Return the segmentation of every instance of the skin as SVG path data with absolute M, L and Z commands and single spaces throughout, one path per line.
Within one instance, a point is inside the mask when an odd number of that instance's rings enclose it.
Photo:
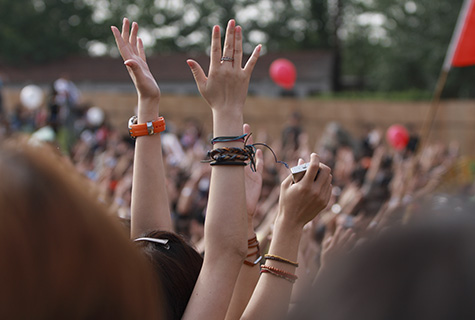
M 131 237 L 136 238 L 149 231 L 156 230 L 173 231 L 166 188 L 166 179 L 163 162 L 160 133 L 150 136 L 141 136 L 136 139 L 133 172 L 133 183 L 131 205 Z M 124 18 L 121 33 L 117 27 L 111 27 L 118 48 L 137 91 L 138 97 L 138 124 L 156 120 L 159 114 L 160 90 L 147 64 L 142 41 L 137 35 L 138 31 L 138 24 L 134 22 L 131 27 L 128 19 Z
M 312 219 L 327 206 L 331 193 L 331 170 L 325 165 L 320 163 L 317 154 L 312 153 L 310 163 L 305 175 L 299 182 L 293 184 L 291 174 L 282 183 L 279 204 L 279 211 L 274 225 L 273 238 L 268 253 L 280 256 L 292 261 L 297 261 L 298 249 L 304 225 Z M 265 273 L 260 276 L 258 284 L 241 319 L 273 319 L 278 318 L 287 313 L 293 284 L 290 282 L 270 274 Z M 265 265 L 277 268 L 295 275 L 296 267 L 287 263 L 271 260 L 267 260 Z M 304 161 L 300 159 L 298 163 L 303 165 Z M 317 177 L 318 168 L 320 171 Z
M 202 269 L 185 314 L 183 318 L 221 319 L 225 317 L 243 261 L 247 253 L 247 223 L 246 196 L 244 184 L 244 166 L 212 166 L 209 197 L 205 227 L 205 255 Z M 230 20 L 226 30 L 224 46 L 222 49 L 220 30 L 218 26 L 213 27 L 210 60 L 210 66 L 207 77 L 199 64 L 193 60 L 187 60 L 201 94 L 208 103 L 211 109 L 213 117 L 213 136 L 240 136 L 243 132 L 243 108 L 252 71 L 257 61 L 262 46 L 257 46 L 243 69 L 242 64 L 242 31 L 240 26 L 236 26 L 234 20 Z M 243 147 L 243 142 L 227 142 L 217 143 L 213 147 Z M 233 57 L 234 61 L 221 61 L 222 56 Z

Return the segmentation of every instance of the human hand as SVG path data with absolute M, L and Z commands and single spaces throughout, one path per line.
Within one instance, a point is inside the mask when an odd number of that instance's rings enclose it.
M 356 236 L 351 227 L 345 230 L 343 226 L 339 225 L 336 230 L 334 234 L 326 239 L 323 243 L 322 247 L 321 260 L 321 268 L 325 267 L 337 256 L 346 253 L 354 247 L 356 240 Z
M 222 111 L 226 113 L 230 112 L 234 113 L 238 112 L 242 113 L 242 110 L 245 100 L 251 75 L 260 53 L 261 45 L 257 45 L 243 69 L 242 66 L 242 30 L 240 26 L 235 26 L 235 20 L 230 20 L 227 25 L 223 52 L 221 49 L 221 39 L 219 26 L 213 26 L 212 36 L 209 73 L 207 78 L 201 66 L 194 60 L 187 60 L 199 90 L 204 99 L 208 102 L 213 111 Z M 226 61 L 222 61 L 222 57 L 227 57 L 235 60 Z
M 258 149 L 257 148 L 255 157 L 256 161 L 256 170 L 254 173 L 248 165 L 245 169 L 245 178 L 246 200 L 246 204 L 248 215 L 248 223 L 252 224 L 253 219 L 261 192 L 262 188 L 262 182 L 263 180 L 262 175 L 264 168 L 264 161 L 263 154 L 262 150 Z M 243 124 L 243 132 L 246 134 L 250 134 L 251 130 L 249 124 Z M 253 144 L 252 137 L 250 137 L 247 144 Z
M 281 193 L 279 203 L 280 213 L 278 215 L 288 223 L 300 228 L 310 221 L 322 210 L 326 207 L 331 196 L 332 180 L 331 169 L 327 166 L 319 162 L 318 154 L 312 153 L 310 163 L 305 174 L 301 180 L 294 184 L 291 174 L 281 183 Z M 299 159 L 299 165 L 304 163 L 303 159 Z
M 136 88 L 140 99 L 147 100 L 154 100 L 158 101 L 160 97 L 160 90 L 147 64 L 142 40 L 136 36 L 139 28 L 137 23 L 133 21 L 131 29 L 129 34 L 130 23 L 128 19 L 123 18 L 122 33 L 116 26 L 111 26 L 111 29 L 114 35 L 117 46 Z

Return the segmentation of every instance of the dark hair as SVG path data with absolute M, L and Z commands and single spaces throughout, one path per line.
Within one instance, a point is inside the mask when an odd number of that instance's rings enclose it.
M 106 208 L 92 195 L 90 187 L 66 159 L 55 154 L 55 149 L 44 146 L 35 146 L 17 139 L 0 144 L 0 319 L 160 319 L 159 293 L 149 264 L 131 242 L 116 219 L 108 215 Z
M 358 248 L 350 255 L 332 265 L 320 279 L 304 303 L 294 309 L 291 319 L 373 320 L 380 319 L 390 320 L 403 319 L 407 320 L 416 319 L 475 319 L 475 305 L 473 301 L 475 294 L 475 219 L 458 215 L 449 219 L 433 221 L 429 220 L 415 226 L 394 229 Z
M 180 235 L 165 231 L 152 231 L 143 236 L 146 237 L 169 240 L 168 244 L 164 245 L 149 241 L 136 241 L 137 244 L 149 258 L 156 272 L 157 279 L 162 286 L 165 299 L 165 311 L 167 319 L 181 319 L 192 293 L 202 266 L 203 260 L 200 254 L 183 239 Z

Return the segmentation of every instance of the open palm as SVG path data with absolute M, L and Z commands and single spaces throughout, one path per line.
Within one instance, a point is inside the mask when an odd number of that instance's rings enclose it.
M 160 95 L 160 90 L 147 64 L 142 40 L 136 36 L 139 28 L 137 23 L 134 21 L 129 34 L 130 24 L 128 19 L 124 18 L 121 33 L 117 27 L 113 26 L 111 28 L 114 35 L 117 46 L 129 73 L 135 85 L 141 99 L 159 99 Z

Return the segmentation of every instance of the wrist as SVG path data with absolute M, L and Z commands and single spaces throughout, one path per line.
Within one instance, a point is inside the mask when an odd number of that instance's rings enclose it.
M 254 228 L 252 224 L 248 225 L 248 227 L 247 238 L 250 239 L 254 238 L 256 235 L 255 230 L 254 232 Z
M 137 114 L 139 122 L 154 120 L 158 119 L 159 113 L 159 99 L 148 99 L 140 98 L 139 97 Z
M 274 223 L 274 233 L 278 233 L 280 232 L 285 235 L 285 234 L 292 235 L 299 237 L 301 236 L 303 230 L 304 224 L 298 222 L 293 219 L 287 218 L 284 214 L 280 213 L 276 218 L 275 222 Z
M 235 122 L 239 122 L 241 123 L 241 127 L 239 131 L 242 131 L 243 113 L 241 108 L 235 107 L 231 107 L 233 108 L 227 108 L 224 110 L 221 108 L 218 110 L 213 109 L 212 113 L 214 121 L 234 123 Z

